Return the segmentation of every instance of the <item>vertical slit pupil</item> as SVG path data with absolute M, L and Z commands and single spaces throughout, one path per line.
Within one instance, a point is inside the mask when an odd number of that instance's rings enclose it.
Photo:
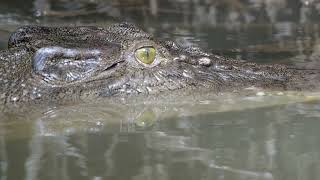
M 150 48 L 145 48 L 146 55 L 147 61 L 149 58 L 150 52 Z
M 137 60 L 143 63 L 148 64 L 152 64 L 154 62 L 155 58 L 155 49 L 152 47 L 143 47 L 138 49 L 137 49 L 135 53 L 135 56 L 136 60 Z

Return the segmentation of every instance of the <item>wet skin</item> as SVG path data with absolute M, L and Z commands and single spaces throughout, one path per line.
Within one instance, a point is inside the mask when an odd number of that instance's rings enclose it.
M 132 95 L 154 95 L 165 92 L 169 93 L 186 91 L 193 92 L 204 89 L 214 93 L 229 91 L 237 91 L 249 87 L 253 87 L 281 90 L 313 90 L 319 86 L 319 70 L 301 70 L 280 65 L 260 65 L 248 62 L 228 59 L 207 53 L 197 48 L 183 48 L 173 42 L 159 40 L 144 32 L 134 25 L 126 23 L 112 25 L 108 28 L 88 27 L 49 27 L 29 26 L 20 28 L 9 38 L 8 49 L 0 52 L 0 100 L 1 104 L 14 103 L 39 102 L 47 101 L 54 102 L 91 99 L 103 97 L 126 97 Z

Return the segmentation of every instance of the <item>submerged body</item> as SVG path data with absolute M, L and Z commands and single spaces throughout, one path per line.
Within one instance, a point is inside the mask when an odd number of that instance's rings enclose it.
M 90 99 L 102 97 L 119 96 L 156 94 L 168 92 L 196 91 L 202 89 L 208 90 L 214 93 L 239 90 L 249 87 L 253 87 L 283 90 L 313 90 L 319 86 L 319 70 L 300 70 L 280 65 L 263 65 L 228 59 L 206 53 L 197 48 L 183 48 L 171 41 L 163 41 L 154 39 L 151 35 L 144 32 L 132 24 L 122 23 L 124 24 L 116 24 L 104 29 L 95 27 L 46 27 L 30 26 L 20 28 L 10 37 L 8 50 L 0 52 L 0 102 L 4 104 L 11 103 L 53 101 L 57 102 L 81 99 Z

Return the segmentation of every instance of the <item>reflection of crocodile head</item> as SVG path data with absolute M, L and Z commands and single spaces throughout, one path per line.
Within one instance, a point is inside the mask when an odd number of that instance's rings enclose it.
M 20 28 L 12 35 L 9 41 L 9 49 L 0 53 L 0 96 L 1 102 L 20 102 L 42 100 L 82 99 L 106 96 L 125 96 L 133 94 L 158 94 L 162 92 L 205 89 L 215 92 L 236 90 L 252 86 L 276 89 L 292 89 L 311 88 L 318 83 L 306 83 L 305 79 L 312 76 L 312 72 L 298 71 L 279 65 L 260 65 L 227 59 L 203 52 L 197 48 L 183 48 L 171 41 L 160 41 L 131 24 L 124 23 L 113 25 L 105 29 L 94 27 L 39 27 L 33 26 Z

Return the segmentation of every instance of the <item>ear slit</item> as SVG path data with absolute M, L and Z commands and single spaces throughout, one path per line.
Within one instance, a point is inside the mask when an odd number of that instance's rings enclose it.
M 41 48 L 37 51 L 33 57 L 32 62 L 32 68 L 34 72 L 52 80 L 56 81 L 67 82 L 72 82 L 77 80 L 82 79 L 88 76 L 99 66 L 99 62 L 101 59 L 101 54 L 100 50 L 94 49 L 71 49 L 55 46 L 50 47 L 45 47 Z
M 45 67 L 47 61 L 54 58 L 55 57 L 61 56 L 61 57 L 57 59 L 69 58 L 74 58 L 74 60 L 79 60 L 83 58 L 85 59 L 94 58 L 99 58 L 100 53 L 101 54 L 99 50 L 94 50 L 96 49 L 90 50 L 71 49 L 60 47 L 54 46 L 52 47 L 43 47 L 36 51 L 36 53 L 33 58 L 32 65 L 33 70 L 36 72 L 42 71 Z

